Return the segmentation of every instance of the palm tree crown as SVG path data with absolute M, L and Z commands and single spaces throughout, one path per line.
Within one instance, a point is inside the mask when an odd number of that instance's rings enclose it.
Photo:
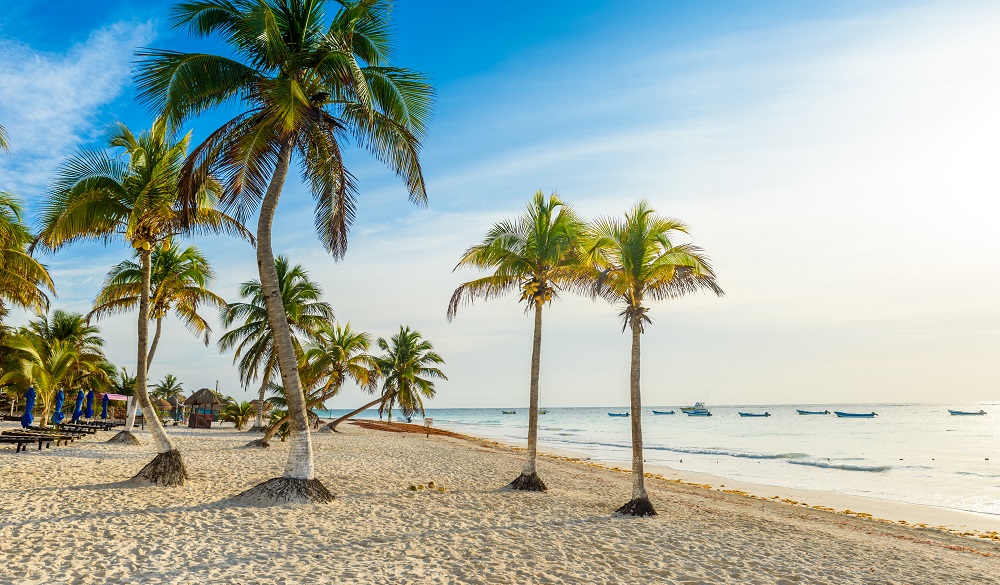
M 255 379 L 263 377 L 264 383 L 269 382 L 277 371 L 277 358 L 274 351 L 274 337 L 269 327 L 263 289 L 259 280 L 255 279 L 241 284 L 238 294 L 248 302 L 229 303 L 220 313 L 220 319 L 226 328 L 241 323 L 221 336 L 218 342 L 221 351 L 234 350 L 234 362 L 238 360 L 238 366 L 241 382 L 246 386 Z M 322 289 L 310 276 L 301 264 L 292 264 L 285 256 L 280 256 L 274 261 L 279 277 L 279 293 L 287 315 L 288 324 L 294 334 L 292 338 L 296 354 L 301 357 L 303 340 L 312 338 L 315 332 L 334 318 L 333 308 L 322 299 Z
M 0 191 L 0 320 L 7 314 L 7 303 L 39 313 L 48 309 L 49 300 L 43 289 L 54 293 L 54 285 L 45 267 L 29 254 L 29 247 L 35 237 L 22 221 L 23 205 L 20 199 L 11 194 Z
M 547 199 L 542 191 L 537 191 L 524 214 L 514 220 L 508 220 L 495 224 L 489 231 L 484 241 L 469 248 L 456 266 L 492 270 L 492 274 L 463 284 L 454 291 L 448 309 L 448 320 L 453 319 L 462 302 L 471 304 L 475 298 L 491 299 L 516 290 L 521 290 L 520 300 L 528 303 L 526 310 L 552 301 L 561 286 L 577 279 L 578 241 L 587 228 L 585 222 L 553 192 Z
M 679 220 L 658 216 L 646 201 L 640 201 L 622 218 L 603 217 L 592 224 L 592 233 L 586 244 L 587 257 L 596 269 L 591 278 L 593 294 L 620 305 L 624 328 L 636 325 L 641 332 L 646 324 L 651 323 L 644 301 L 678 298 L 688 293 L 704 290 L 723 296 L 708 259 L 696 245 L 674 243 L 675 234 L 688 234 L 688 227 Z
M 411 416 L 417 412 L 424 413 L 423 398 L 433 398 L 436 392 L 434 379 L 448 380 L 444 373 L 435 366 L 445 363 L 442 357 L 434 351 L 431 343 L 423 338 L 419 332 L 411 329 L 407 326 L 401 326 L 399 331 L 388 340 L 379 337 L 377 344 L 384 353 L 375 360 L 384 377 L 383 388 L 383 398 L 379 412 L 388 412 L 390 416 L 394 405 L 399 407 L 405 416 Z
M 391 65 L 390 2 L 383 0 L 338 0 L 336 13 L 328 18 L 326 0 L 201 0 L 177 4 L 172 11 L 172 25 L 199 37 L 216 37 L 230 45 L 235 57 L 156 50 L 142 51 L 138 80 L 140 98 L 178 123 L 223 104 L 237 104 L 242 112 L 224 124 L 195 149 L 185 165 L 181 190 L 194 195 L 214 171 L 227 187 L 222 202 L 244 220 L 260 204 L 276 167 L 294 151 L 299 155 L 303 178 L 316 198 L 316 228 L 321 241 L 336 257 L 344 254 L 355 211 L 356 184 L 342 157 L 342 141 L 351 138 L 403 178 L 413 202 L 426 203 L 426 190 L 417 152 L 430 114 L 432 91 L 422 74 Z M 191 196 L 185 200 L 193 210 L 198 204 Z

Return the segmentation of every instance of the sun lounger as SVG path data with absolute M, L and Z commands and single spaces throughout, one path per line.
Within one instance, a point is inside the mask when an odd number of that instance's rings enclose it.
M 99 430 L 107 430 L 105 429 L 101 429 L 95 426 L 78 424 L 79 423 L 63 423 L 58 425 L 58 429 L 73 432 L 79 432 L 89 434 L 95 434 Z
M 64 433 L 52 432 L 47 432 L 35 430 L 14 430 L 12 431 L 4 431 L 0 436 L 23 437 L 48 438 L 56 442 L 57 446 L 75 441 L 75 440 L 84 436 L 83 434 Z
M 38 450 L 42 449 L 43 444 L 50 449 L 52 441 L 56 440 L 45 436 L 20 436 L 0 435 L 0 444 L 16 444 L 16 454 L 26 450 L 26 446 L 38 442 Z

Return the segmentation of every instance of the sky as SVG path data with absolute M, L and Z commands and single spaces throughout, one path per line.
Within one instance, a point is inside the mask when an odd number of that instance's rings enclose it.
M 323 251 L 312 230 L 312 199 L 298 179 L 286 184 L 275 225 L 275 250 L 307 268 L 342 322 L 385 338 L 404 324 L 421 331 L 447 362 L 432 407 L 518 407 L 527 404 L 532 321 L 514 295 L 462 308 L 451 324 L 444 316 L 453 289 L 479 273 L 453 269 L 464 249 L 480 240 L 493 223 L 520 213 L 536 189 L 557 193 L 587 217 L 622 214 L 640 198 L 691 226 L 691 240 L 710 255 L 726 297 L 700 295 L 651 305 L 653 324 L 642 338 L 642 400 L 647 405 L 904 402 L 971 403 L 1000 400 L 1000 262 L 1000 230 L 995 228 L 1000 188 L 1000 5 L 990 1 L 707 2 L 559 0 L 513 3 L 398 0 L 394 14 L 398 64 L 428 73 L 437 89 L 434 117 L 421 153 L 431 204 L 414 208 L 397 178 L 361 152 L 349 151 L 348 166 L 360 180 L 361 197 L 346 259 L 337 263 Z M 0 158 L 0 187 L 22 196 L 36 213 L 55 168 L 78 148 L 101 147 L 108 124 L 118 119 L 139 130 L 149 125 L 152 115 L 135 102 L 131 78 L 136 47 L 225 52 L 225 48 L 170 29 L 168 0 L 25 0 L 0 12 L 0 121 L 9 131 L 13 152 Z M 617 307 L 567 293 L 545 310 L 541 379 L 542 406 L 619 406 L 628 404 L 629 337 L 622 334 Z M 244 399 L 231 356 L 218 351 L 219 324 L 207 348 L 175 321 L 168 321 L 150 375 L 151 381 L 173 372 L 190 391 L 207 386 Z M 44 257 L 58 288 L 52 307 L 87 313 L 107 270 L 130 254 L 124 244 L 84 244 Z M 216 237 L 196 239 L 217 270 L 216 292 L 235 302 L 239 283 L 257 277 L 253 250 L 247 243 Z M 134 370 L 135 314 L 101 320 L 109 358 Z M 343 409 L 369 401 L 357 388 L 349 387 L 326 405 Z M 197 142 L 224 118 L 214 113 L 191 124 Z M 31 315 L 13 314 L 10 323 L 23 324 Z

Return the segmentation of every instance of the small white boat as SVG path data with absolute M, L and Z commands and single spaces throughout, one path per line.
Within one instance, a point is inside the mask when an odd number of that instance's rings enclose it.
M 960 416 L 978 416 L 987 415 L 986 411 L 982 410 L 977 412 L 963 411 L 953 410 L 949 409 L 948 411 L 951 415 Z
M 703 411 L 707 412 L 708 410 L 703 402 L 696 402 L 694 406 L 690 407 L 681 407 L 680 410 L 685 413 L 688 413 L 694 411 Z

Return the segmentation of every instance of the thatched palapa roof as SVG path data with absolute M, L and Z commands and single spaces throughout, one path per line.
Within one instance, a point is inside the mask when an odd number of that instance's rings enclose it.
M 162 399 L 161 399 L 157 401 L 156 406 L 157 406 L 163 409 L 168 409 L 173 408 L 173 406 L 169 401 Z
M 206 405 L 221 404 L 221 402 L 209 388 L 202 388 L 185 400 L 184 404 L 189 406 L 192 405 Z

